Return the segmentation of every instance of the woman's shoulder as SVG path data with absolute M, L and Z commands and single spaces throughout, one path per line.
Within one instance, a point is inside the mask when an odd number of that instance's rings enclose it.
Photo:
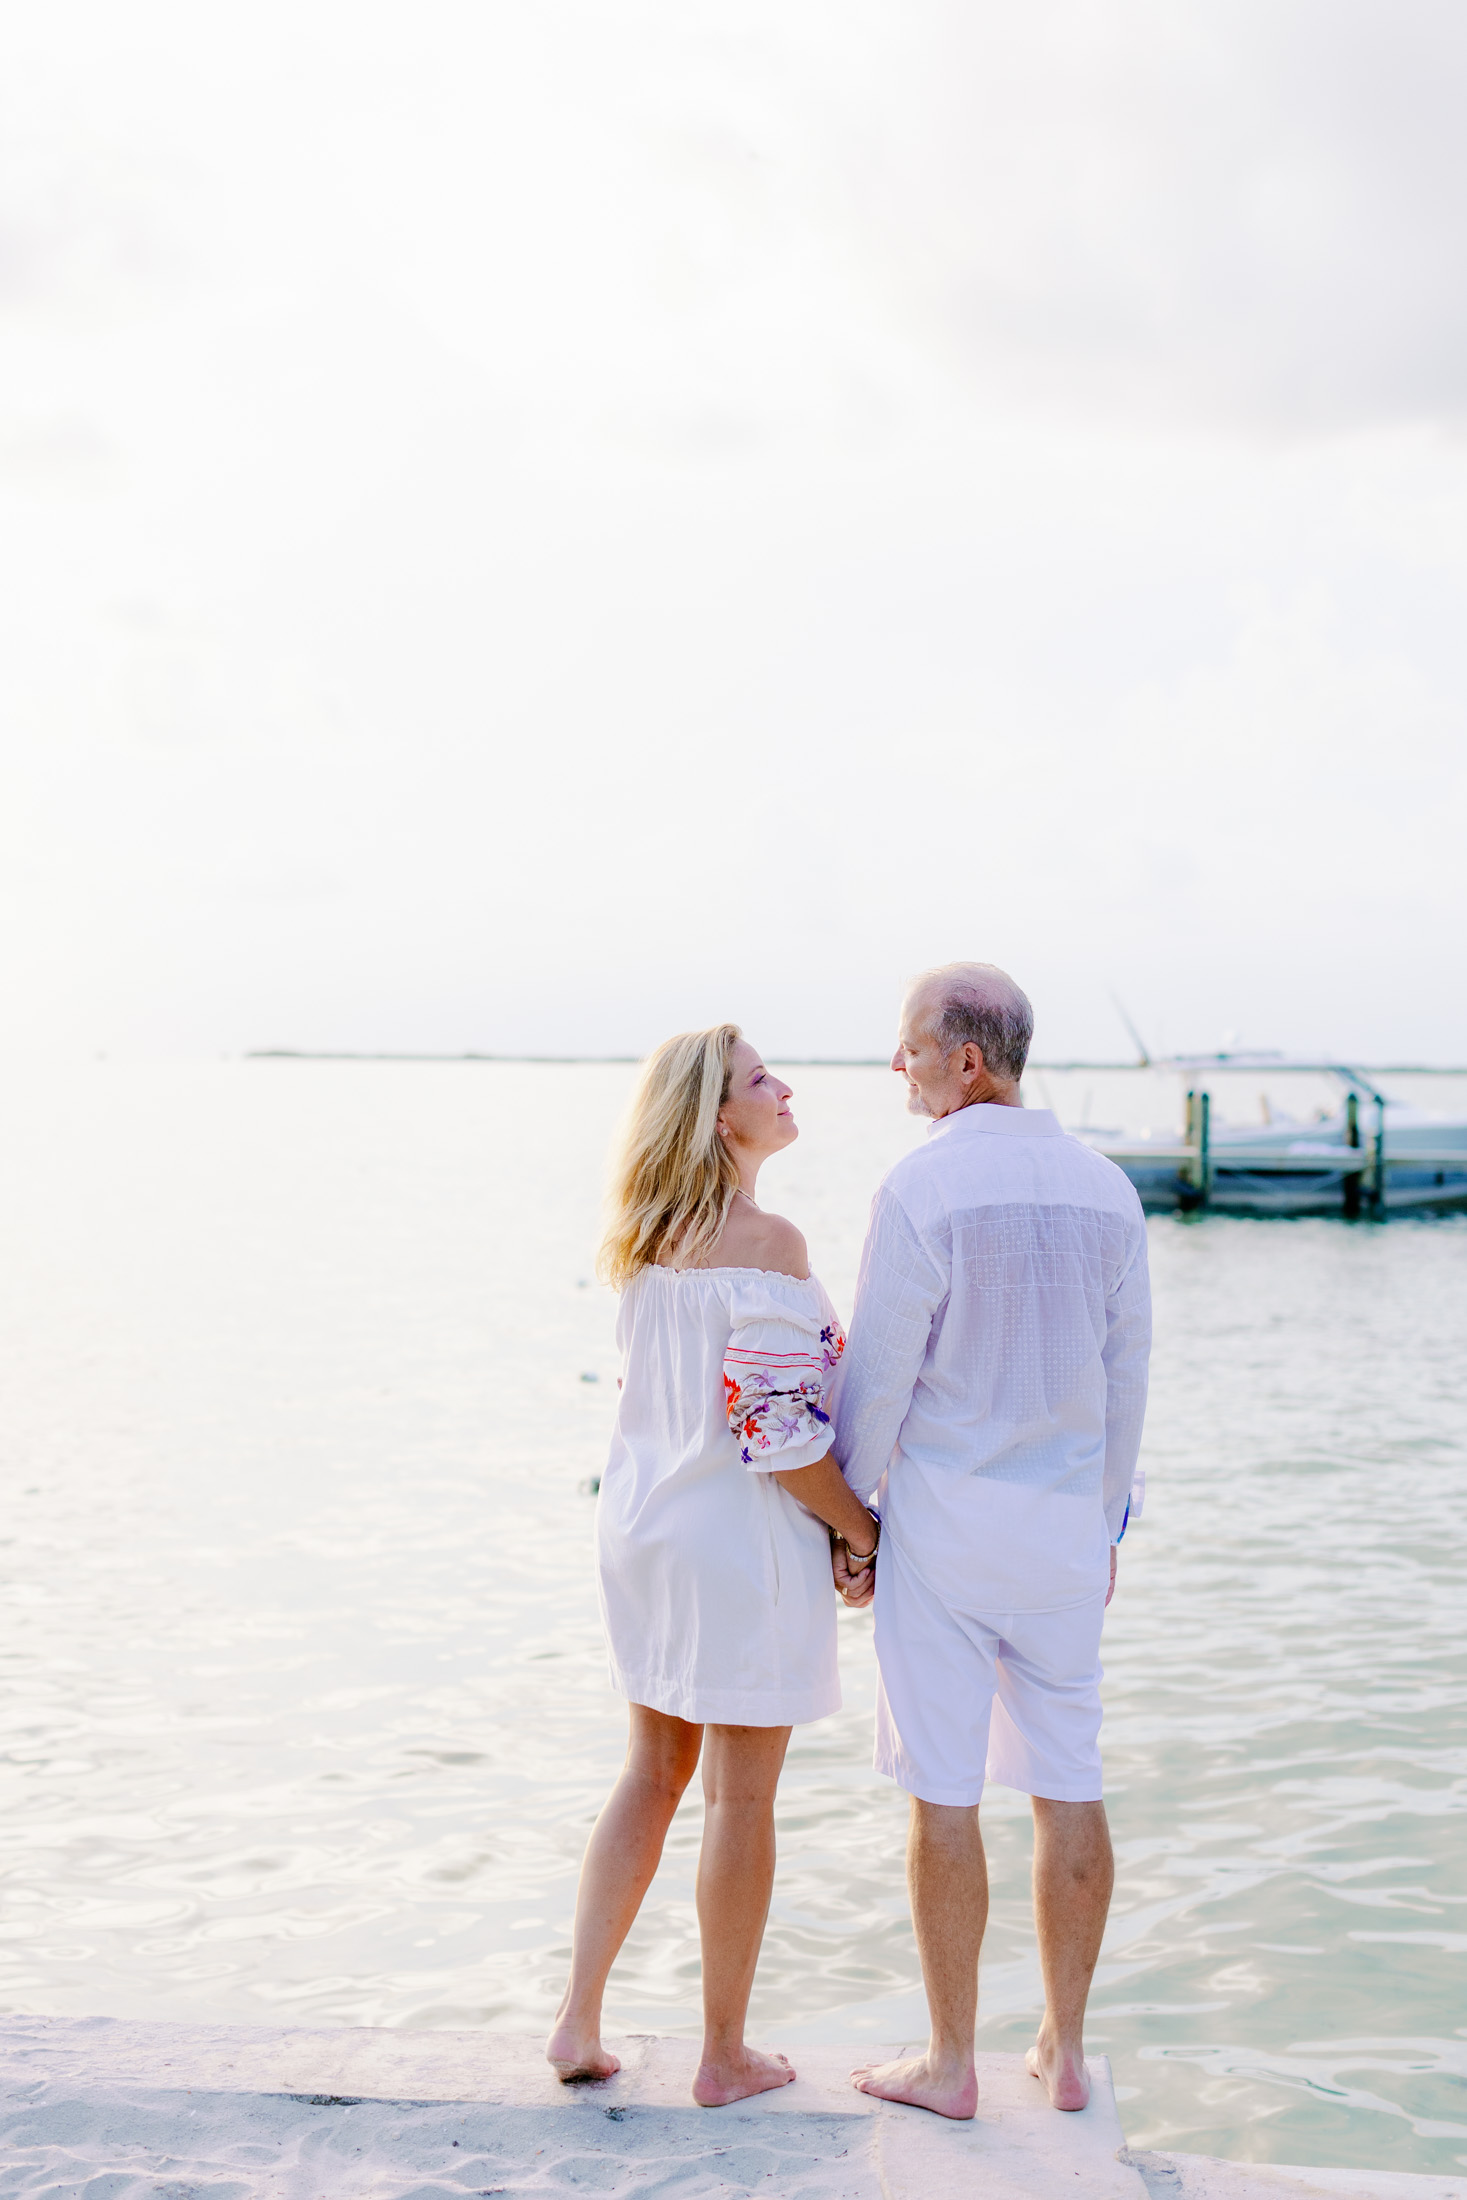
M 709 1265 L 754 1269 L 802 1282 L 809 1279 L 810 1271 L 806 1241 L 796 1226 L 784 1217 L 758 1210 L 741 1200 L 734 1203 Z

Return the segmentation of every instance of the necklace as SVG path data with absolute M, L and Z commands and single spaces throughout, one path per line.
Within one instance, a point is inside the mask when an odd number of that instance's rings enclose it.
M 741 1187 L 737 1187 L 737 1196 L 743 1197 L 754 1209 L 755 1212 L 763 1213 L 749 1193 L 748 1193 Z

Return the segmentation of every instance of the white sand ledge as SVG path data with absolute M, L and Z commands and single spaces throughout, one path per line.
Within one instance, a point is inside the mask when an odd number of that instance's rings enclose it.
M 616 2079 L 593 2087 L 562 2089 L 543 2062 L 539 2040 L 502 2034 L 175 2026 L 111 2020 L 0 2017 L 0 2194 L 86 2200 L 366 2200 L 463 2200 L 464 2195 L 635 2195 L 637 2200 L 692 2200 L 755 2192 L 789 2200 L 1075 2200 L 1309 2200 L 1467 2200 L 1467 2180 L 1251 2167 L 1191 2156 L 1127 2154 L 1105 2060 L 1093 2062 L 1094 2100 L 1080 2116 L 1052 2113 L 1016 2055 L 980 2056 L 981 2111 L 972 2124 L 955 2124 L 857 2095 L 849 2085 L 850 2048 L 801 2049 L 795 2085 L 724 2110 L 697 2110 L 687 2095 L 696 2055 L 692 2042 L 640 2036 L 615 2043 L 626 2067 Z

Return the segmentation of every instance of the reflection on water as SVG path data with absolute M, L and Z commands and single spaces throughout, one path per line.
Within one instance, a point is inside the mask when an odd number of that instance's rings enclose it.
M 611 1067 L 259 1064 L 78 1070 L 14 1083 L 4 1100 L 4 1769 L 0 1999 L 8 2008 L 253 2021 L 539 2026 L 560 1987 L 579 1851 L 621 1752 L 623 1715 L 607 1689 L 589 1573 L 591 1498 L 615 1396 L 610 1300 L 588 1280 L 601 1151 L 630 1073 Z M 1107 1782 L 1121 1872 L 1089 2037 L 1113 2058 L 1132 2142 L 1279 2159 L 1447 2170 L 1467 2160 L 1464 1801 L 1467 1222 L 1261 1224 L 1212 1217 L 1152 1224 L 1159 1330 L 1145 1522 L 1127 1542 L 1108 1634 Z M 777 2041 L 916 2037 L 924 2020 L 902 1882 L 903 1804 L 870 1770 L 870 1625 L 843 1613 L 846 1711 L 796 1735 L 782 1797 L 780 1875 L 755 2006 L 759 2034 Z M 847 1309 L 866 1200 L 880 1169 L 916 1135 L 881 1072 L 803 1069 L 794 1077 L 806 1138 L 767 1173 L 768 1195 L 798 1218 L 838 1302 Z M 696 2028 L 695 1802 L 691 1797 L 613 1987 L 617 2025 Z M 1027 1806 L 999 1790 L 987 1804 L 995 1908 L 983 1979 L 984 2044 L 1021 2046 L 1040 2002 L 1027 1902 Z

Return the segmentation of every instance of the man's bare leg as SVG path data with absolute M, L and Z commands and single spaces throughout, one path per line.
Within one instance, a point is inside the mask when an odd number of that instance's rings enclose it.
M 703 1761 L 706 1814 L 696 1885 L 703 1968 L 704 2042 L 692 2092 L 700 2106 L 719 2106 L 791 2083 L 796 2073 L 785 2058 L 749 2048 L 744 2041 L 744 2024 L 771 1897 L 775 1866 L 774 1799 L 791 1729 L 708 1725 Z
M 931 2025 L 928 2050 L 919 2057 L 853 2071 L 856 2089 L 883 2098 L 910 2103 L 959 2120 L 975 2116 L 978 2092 L 974 2061 L 978 1961 L 988 1911 L 988 1881 L 977 1807 L 943 1806 L 912 1798 L 908 1850 L 908 1884 Z
M 1052 2106 L 1062 2110 L 1082 2110 L 1090 2098 L 1083 2054 L 1083 2025 L 1090 1984 L 1101 1946 L 1114 1879 L 1113 1855 L 1103 1802 L 1066 1802 L 1033 1798 L 1035 1837 L 1033 1876 L 1034 1910 L 1047 2005 L 1037 2041 L 1025 2057 L 1028 2069 L 1046 2085 Z
M 564 2083 L 610 2077 L 620 2068 L 619 2059 L 602 2048 L 600 2033 L 602 1999 L 608 1976 L 657 1868 L 668 1827 L 697 1764 L 703 1727 L 633 1704 L 626 1764 L 593 1830 L 583 1864 L 577 1900 L 571 1974 L 545 2053 Z

